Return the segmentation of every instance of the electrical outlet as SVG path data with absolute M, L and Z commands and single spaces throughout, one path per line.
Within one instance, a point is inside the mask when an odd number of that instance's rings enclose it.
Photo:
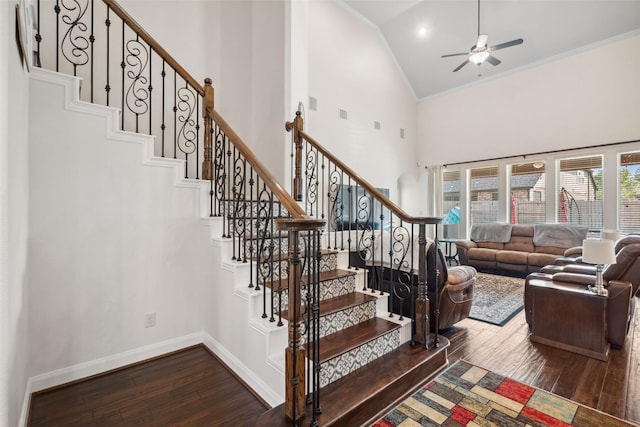
M 144 327 L 147 328 L 151 327 L 155 327 L 156 323 L 156 313 L 154 312 L 149 312 L 151 313 L 146 313 L 144 319 Z

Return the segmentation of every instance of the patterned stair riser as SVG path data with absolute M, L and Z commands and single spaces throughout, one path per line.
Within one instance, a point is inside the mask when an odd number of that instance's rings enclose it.
M 320 322 L 320 337 L 324 337 L 328 335 L 339 331 L 373 318 L 376 316 L 376 301 L 369 301 L 369 302 L 362 304 L 321 317 Z
M 221 204 L 221 214 L 239 217 L 237 216 L 250 216 L 256 218 L 261 214 L 260 216 L 264 216 L 269 213 L 268 204 L 265 203 L 236 201 L 226 201 Z M 274 203 L 272 208 L 271 217 L 285 217 L 289 216 L 285 208 L 279 203 Z
M 325 362 L 321 365 L 320 380 L 320 386 L 323 387 L 344 376 L 399 347 L 400 343 L 400 332 L 398 328 L 360 346 Z
M 356 286 L 355 281 L 355 276 L 351 275 L 320 282 L 320 299 L 324 300 L 348 294 L 355 291 Z M 282 289 L 282 310 L 288 310 L 288 289 Z M 305 301 L 307 296 L 307 287 L 303 286 L 301 293 L 302 300 Z M 274 306 L 277 307 L 278 299 L 278 292 L 273 292 Z
M 269 263 L 263 263 L 259 269 L 258 276 L 261 284 L 267 281 L 276 280 L 280 278 L 285 280 L 288 276 L 288 269 L 289 267 L 288 260 L 277 261 L 277 254 L 275 257 L 275 262 Z M 320 272 L 329 272 L 337 269 L 337 254 L 333 253 L 326 254 L 322 254 L 320 262 Z M 308 272 L 308 265 L 305 261 L 303 265 L 302 274 L 304 277 Z

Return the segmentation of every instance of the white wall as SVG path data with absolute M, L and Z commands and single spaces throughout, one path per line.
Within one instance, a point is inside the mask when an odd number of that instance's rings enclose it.
M 423 101 L 419 105 L 419 120 L 420 160 L 428 164 L 442 164 L 545 151 L 640 139 L 640 79 L 637 74 L 640 67 L 640 36 L 635 36 L 498 79 Z
M 0 2 L 0 59 L 0 113 L 0 427 L 18 426 L 27 380 L 27 355 L 29 351 L 27 328 L 28 324 L 28 290 L 26 273 L 27 257 L 28 214 L 29 210 L 28 197 L 28 117 L 27 113 L 28 83 L 26 73 L 21 67 L 15 40 L 15 2 Z
M 62 110 L 63 86 L 32 79 L 29 103 L 29 231 L 29 338 L 32 351 L 29 358 L 29 375 L 35 376 L 77 366 L 202 331 L 203 289 L 214 281 L 212 263 L 213 249 L 210 245 L 208 229 L 199 223 L 199 189 L 174 186 L 175 167 L 143 166 L 143 144 L 123 142 L 106 135 L 108 122 L 103 114 L 95 114 L 93 109 L 77 112 Z M 151 312 L 156 312 L 156 327 L 144 328 L 144 315 Z
M 203 82 L 205 77 L 212 77 L 215 93 L 215 108 L 280 182 L 284 182 L 285 175 L 284 166 L 284 124 L 286 120 L 284 107 L 285 97 L 285 2 L 281 0 L 274 1 L 176 0 L 124 0 L 121 5 L 198 81 Z
M 308 106 L 308 100 L 304 100 L 306 111 L 305 128 L 311 136 L 375 186 L 390 188 L 392 200 L 399 201 L 398 181 L 403 173 L 416 171 L 417 122 L 415 97 L 406 84 L 389 50 L 378 31 L 335 2 L 323 1 L 310 1 L 308 7 L 309 67 L 309 95 L 317 99 L 317 111 L 311 111 Z M 339 119 L 339 109 L 347 110 L 348 120 Z M 405 128 L 405 139 L 400 139 L 400 128 Z M 374 129 L 374 121 L 380 122 L 381 130 Z

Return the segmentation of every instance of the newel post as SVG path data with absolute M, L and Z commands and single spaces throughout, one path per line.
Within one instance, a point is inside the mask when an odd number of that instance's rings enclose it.
M 203 180 L 213 180 L 213 164 L 212 160 L 213 134 L 212 125 L 213 121 L 214 101 L 214 89 L 212 86 L 212 80 L 209 78 L 205 78 L 203 107 L 204 129 L 204 157 L 202 165 Z
M 295 159 L 292 195 L 296 201 L 302 201 L 303 198 L 302 193 L 302 137 L 300 133 L 303 129 L 303 119 L 300 110 L 296 111 L 296 116 L 292 122 L 287 122 L 285 126 L 286 130 L 289 131 L 293 130 L 293 139 L 295 146 Z
M 324 225 L 324 220 L 312 219 L 303 219 L 285 218 L 276 220 L 276 228 L 281 231 L 288 231 L 288 248 L 289 252 L 288 273 L 288 345 L 285 351 L 285 414 L 291 420 L 295 421 L 305 416 L 306 394 L 306 364 L 307 352 L 302 332 L 305 308 L 304 309 L 301 293 L 302 288 L 303 268 L 301 252 L 302 240 L 300 233 L 312 231 L 317 234 Z M 311 356 L 315 363 L 319 363 L 319 350 L 314 350 Z M 307 262 L 318 262 L 316 270 L 319 271 L 319 260 L 312 256 Z M 306 283 L 307 290 L 311 289 L 313 283 Z M 310 333 L 307 326 L 306 338 L 310 339 Z M 307 246 L 311 242 L 304 242 Z
M 416 300 L 415 312 L 416 326 L 414 341 L 423 344 L 423 348 L 428 348 L 428 340 L 430 332 L 430 303 L 428 298 L 427 289 L 426 241 L 426 225 L 422 222 L 419 226 L 418 245 L 419 243 L 418 282 L 418 294 Z

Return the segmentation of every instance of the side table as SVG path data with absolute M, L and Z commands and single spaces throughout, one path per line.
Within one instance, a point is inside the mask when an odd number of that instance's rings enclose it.
M 531 293 L 531 341 L 566 350 L 604 361 L 608 359 L 610 345 L 607 338 L 607 310 L 608 298 L 597 295 L 585 289 L 558 285 L 548 281 L 535 279 L 529 281 L 528 286 Z
M 438 242 L 444 244 L 444 253 L 446 262 L 448 266 L 458 265 L 460 264 L 458 257 L 458 249 L 455 244 L 456 240 L 448 239 L 439 239 Z M 455 247 L 455 252 L 453 251 Z

